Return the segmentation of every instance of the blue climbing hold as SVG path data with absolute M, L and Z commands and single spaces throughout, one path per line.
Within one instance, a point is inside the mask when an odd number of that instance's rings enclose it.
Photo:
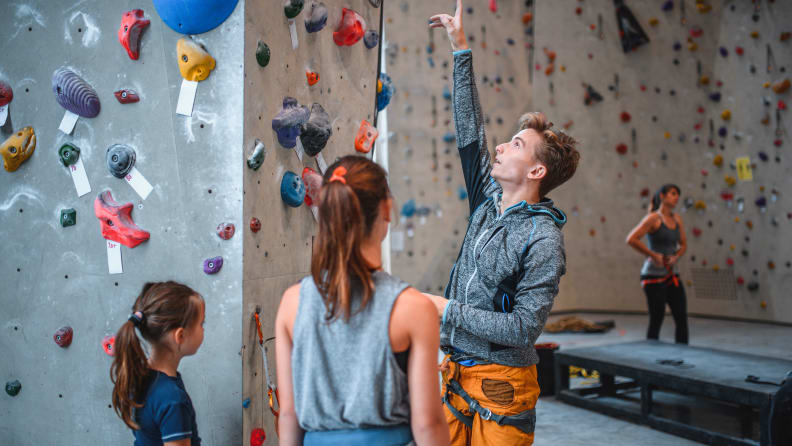
M 459 186 L 457 190 L 457 193 L 459 200 L 463 200 L 467 199 L 468 195 L 466 188 L 462 186 Z
M 451 92 L 448 86 L 449 85 L 445 85 L 443 89 L 443 93 L 442 94 L 444 99 L 447 100 L 451 100 L 452 98 Z
M 415 215 L 417 208 L 416 204 L 413 198 L 402 205 L 401 211 L 401 215 L 405 217 L 409 218 Z
M 443 141 L 447 143 L 451 143 L 455 141 L 455 134 L 451 132 L 446 132 L 443 137 Z
M 300 176 L 292 172 L 288 171 L 283 174 L 281 185 L 281 196 L 283 201 L 289 206 L 294 207 L 298 207 L 303 203 L 305 196 L 305 185 Z
M 242 401 L 243 408 L 247 408 L 249 407 L 251 402 L 250 398 L 247 398 Z
M 173 30 L 181 34 L 200 34 L 215 28 L 227 19 L 234 10 L 238 0 L 153 0 L 153 4 L 162 20 Z
M 385 73 L 380 73 L 377 88 L 376 103 L 378 112 L 379 111 L 383 110 L 389 103 L 395 91 L 395 89 L 392 84 L 391 78 Z

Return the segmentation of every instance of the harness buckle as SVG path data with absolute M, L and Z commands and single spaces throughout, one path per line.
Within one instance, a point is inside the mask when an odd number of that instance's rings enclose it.
M 483 419 L 488 421 L 489 420 L 492 418 L 492 413 L 490 409 L 480 406 L 484 411 L 484 415 L 480 414 L 482 413 L 480 411 L 479 414 L 481 417 Z

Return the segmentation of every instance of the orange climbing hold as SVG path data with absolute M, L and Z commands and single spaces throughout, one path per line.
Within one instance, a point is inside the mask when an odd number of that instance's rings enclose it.
M 781 81 L 777 82 L 772 85 L 772 88 L 775 93 L 780 94 L 785 93 L 790 88 L 791 84 L 789 78 L 786 78 Z
M 733 176 L 729 175 L 726 175 L 724 178 L 725 181 L 728 186 L 733 186 L 736 184 L 736 180 Z
M 731 111 L 728 109 L 726 109 L 722 111 L 721 116 L 722 119 L 727 121 L 730 120 L 731 116 Z
M 365 153 L 369 153 L 378 135 L 378 130 L 367 121 L 362 119 L 354 144 L 355 148 L 358 152 Z
M 318 73 L 309 71 L 306 71 L 306 76 L 309 87 L 314 85 L 319 81 L 320 77 Z
M 523 14 L 522 19 L 522 23 L 525 25 L 529 24 L 532 20 L 533 16 L 531 12 L 527 12 Z
M 648 22 L 650 26 L 656 26 L 659 24 L 659 20 L 655 17 L 651 17 Z

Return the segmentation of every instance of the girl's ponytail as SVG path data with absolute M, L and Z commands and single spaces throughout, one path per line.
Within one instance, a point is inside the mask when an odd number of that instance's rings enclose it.
M 122 325 L 116 335 L 114 345 L 114 359 L 110 370 L 111 380 L 114 384 L 112 402 L 114 410 L 127 426 L 134 430 L 139 429 L 132 416 L 133 409 L 142 407 L 141 401 L 143 396 L 139 393 L 143 390 L 148 371 L 148 365 L 146 356 L 136 332 L 134 323 L 131 318 Z

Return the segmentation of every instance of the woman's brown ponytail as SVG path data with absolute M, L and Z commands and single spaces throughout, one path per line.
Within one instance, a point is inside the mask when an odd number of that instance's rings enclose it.
M 369 265 L 362 255 L 361 246 L 366 237 L 370 235 L 379 212 L 379 204 L 390 196 L 386 173 L 380 166 L 364 157 L 351 155 L 342 158 L 327 169 L 325 174 L 319 202 L 319 233 L 312 259 L 312 276 L 325 302 L 327 321 L 342 317 L 346 322 L 352 314 L 351 301 L 353 287 L 362 287 L 363 292 L 362 301 L 357 311 L 363 310 L 373 294 L 374 286 L 371 276 L 373 270 L 381 265 Z

